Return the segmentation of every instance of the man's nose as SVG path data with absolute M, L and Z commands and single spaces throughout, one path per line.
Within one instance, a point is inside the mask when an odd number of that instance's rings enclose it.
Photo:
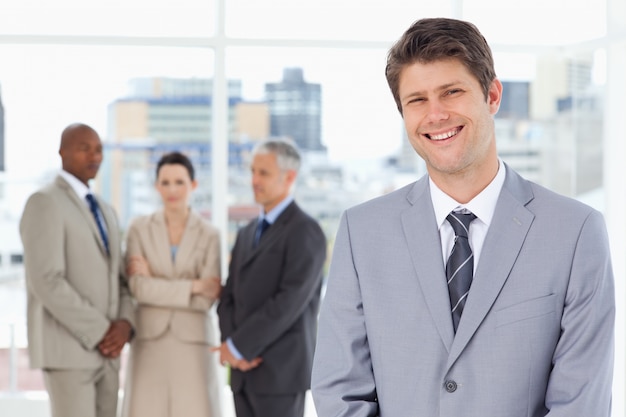
M 427 117 L 430 122 L 435 122 L 449 118 L 449 113 L 447 109 L 440 100 L 429 100 L 427 103 Z

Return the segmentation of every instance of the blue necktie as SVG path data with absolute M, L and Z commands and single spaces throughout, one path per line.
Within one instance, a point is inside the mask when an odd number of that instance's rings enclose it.
M 455 241 L 450 255 L 446 264 L 446 275 L 448 283 L 449 294 L 452 312 L 453 324 L 456 333 L 473 277 L 473 255 L 468 238 L 469 227 L 471 222 L 477 217 L 471 213 L 451 212 L 446 218 L 453 228 L 455 235 Z
M 110 253 L 109 250 L 108 240 L 107 236 L 99 211 L 98 203 L 92 194 L 87 194 L 86 198 L 89 204 L 90 209 L 94 217 L 102 239 L 104 245 L 108 254 Z
M 270 224 L 265 218 L 260 222 L 258 223 L 257 228 L 255 235 L 255 239 L 254 246 L 256 247 L 258 244 L 260 240 L 262 235 L 267 229 L 270 225 Z

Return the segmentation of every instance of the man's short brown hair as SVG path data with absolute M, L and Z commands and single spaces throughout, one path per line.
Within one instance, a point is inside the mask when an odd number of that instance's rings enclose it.
M 405 67 L 414 63 L 431 63 L 437 61 L 451 59 L 457 59 L 474 75 L 481 85 L 486 99 L 492 82 L 496 77 L 491 50 L 486 40 L 479 31 L 476 26 L 468 22 L 449 18 L 429 18 L 416 21 L 389 50 L 385 72 L 388 84 L 401 114 L 402 108 L 399 96 L 399 80 L 401 72 Z

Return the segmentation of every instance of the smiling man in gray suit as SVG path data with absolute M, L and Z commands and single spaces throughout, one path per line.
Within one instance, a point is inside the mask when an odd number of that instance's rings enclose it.
M 388 53 L 386 76 L 413 147 L 426 162 L 428 175 L 401 189 L 345 211 L 339 227 L 321 313 L 312 382 L 313 395 L 319 417 L 413 416 L 418 417 L 610 417 L 615 307 L 613 278 L 604 220 L 598 211 L 524 180 L 497 157 L 494 118 L 502 98 L 502 85 L 496 77 L 491 52 L 486 40 L 472 24 L 454 19 L 424 19 L 414 23 Z
M 121 274 L 121 255 L 119 229 L 113 209 L 91 193 L 88 182 L 96 176 L 102 159 L 102 145 L 98 134 L 89 126 L 82 124 L 72 124 L 63 131 L 59 150 L 63 169 L 53 182 L 35 193 L 28 199 L 20 223 L 20 231 L 24 249 L 25 270 L 28 295 L 28 345 L 31 368 L 42 368 L 53 417 L 112 417 L 116 415 L 119 379 L 119 354 L 132 333 L 133 309 L 126 283 Z

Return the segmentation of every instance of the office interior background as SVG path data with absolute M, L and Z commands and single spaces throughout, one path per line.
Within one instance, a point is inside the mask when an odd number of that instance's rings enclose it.
M 293 139 L 304 153 L 304 164 L 296 189 L 296 198 L 323 226 L 331 247 L 340 214 L 348 207 L 407 184 L 425 173 L 425 167 L 407 143 L 400 117 L 383 75 L 387 49 L 415 19 L 444 15 L 469 20 L 478 26 L 494 50 L 496 72 L 504 84 L 504 99 L 496 120 L 499 156 L 527 178 L 589 204 L 604 213 L 610 235 L 617 294 L 616 350 L 613 416 L 625 416 L 626 378 L 625 354 L 626 256 L 626 182 L 622 173 L 626 144 L 623 122 L 626 112 L 626 1 L 563 0 L 514 2 L 509 0 L 388 1 L 354 0 L 124 0 L 0 0 L 0 406 L 25 411 L 23 404 L 46 398 L 37 372 L 29 370 L 25 354 L 25 302 L 21 244 L 16 226 L 28 194 L 52 179 L 60 167 L 58 148 L 60 133 L 67 124 L 80 121 L 95 127 L 105 141 L 105 159 L 93 187 L 117 208 L 123 229 L 134 216 L 151 212 L 159 206 L 153 187 L 155 162 L 162 153 L 176 148 L 190 154 L 198 170 L 199 187 L 191 204 L 222 231 L 223 271 L 237 228 L 259 213 L 250 193 L 248 163 L 253 144 L 273 136 Z

